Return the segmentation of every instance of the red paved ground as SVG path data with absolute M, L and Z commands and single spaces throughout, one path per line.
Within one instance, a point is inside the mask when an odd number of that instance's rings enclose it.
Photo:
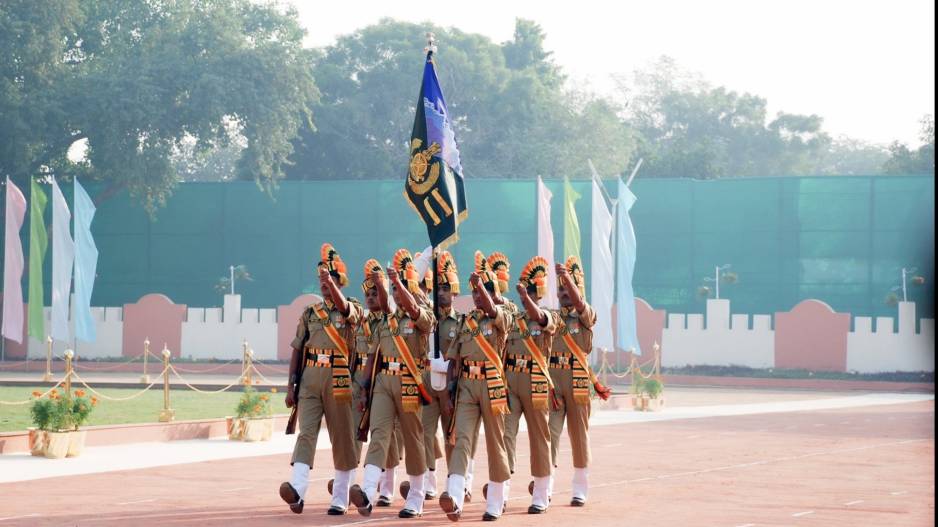
M 515 475 L 508 513 L 497 523 L 501 525 L 570 524 L 575 522 L 592 527 L 625 525 L 690 526 L 873 525 L 910 526 L 934 525 L 934 402 L 822 411 L 697 419 L 593 428 L 593 458 L 591 499 L 585 509 L 569 508 L 570 460 L 561 464 L 552 507 L 546 516 L 527 516 L 526 469 Z M 424 518 L 405 522 L 396 518 L 397 507 L 377 510 L 370 519 L 353 512 L 343 518 L 326 517 L 325 481 L 330 477 L 329 460 L 320 453 L 320 466 L 314 469 L 305 514 L 293 516 L 277 496 L 277 486 L 288 473 L 288 455 L 281 455 L 60 478 L 0 485 L 0 526 L 15 525 L 289 525 L 449 525 L 434 502 L 428 502 Z M 483 510 L 479 481 L 462 523 L 479 521 Z M 486 474 L 482 451 L 476 465 L 479 475 Z M 526 456 L 526 438 L 519 436 L 519 447 Z

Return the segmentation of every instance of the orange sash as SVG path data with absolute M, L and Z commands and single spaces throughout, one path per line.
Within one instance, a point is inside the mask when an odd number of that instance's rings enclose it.
M 481 348 L 487 359 L 488 363 L 492 364 L 493 368 L 486 368 L 486 373 L 489 401 L 493 414 L 505 414 L 509 412 L 508 405 L 506 383 L 503 364 L 500 355 L 481 333 L 478 322 L 471 316 L 466 316 L 465 321 L 477 345 Z
M 610 390 L 601 384 L 589 365 L 586 355 L 573 338 L 568 331 L 562 331 L 562 337 L 567 347 L 574 356 L 580 367 L 573 366 L 573 388 L 574 400 L 579 404 L 589 404 L 589 384 L 591 382 L 597 393 L 603 400 L 607 400 L 611 394 Z
M 389 327 L 395 347 L 406 365 L 408 375 L 402 377 L 402 405 L 405 412 L 417 413 L 421 399 L 428 404 L 432 399 L 423 384 L 422 375 L 411 353 L 404 337 L 400 335 L 399 324 L 395 316 L 388 316 Z
M 351 377 L 349 367 L 349 349 L 346 341 L 332 323 L 328 313 L 320 303 L 312 308 L 322 324 L 324 331 L 339 353 L 333 357 L 332 373 L 333 377 L 332 387 L 334 399 L 338 402 L 348 402 L 352 400 L 351 387 Z
M 531 335 L 526 322 L 521 316 L 516 319 L 522 337 L 522 341 L 525 347 L 531 355 L 537 368 L 531 368 L 532 404 L 537 409 L 548 409 L 548 397 L 549 389 L 554 389 L 554 384 L 548 372 L 547 362 L 543 354 Z

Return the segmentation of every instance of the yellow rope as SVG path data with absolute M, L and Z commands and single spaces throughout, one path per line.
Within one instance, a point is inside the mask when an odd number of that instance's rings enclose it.
M 203 370 L 183 368 L 184 367 L 175 367 L 178 371 L 188 373 L 206 373 L 216 371 L 221 369 L 235 362 L 239 361 L 239 359 L 233 359 L 229 361 L 212 368 L 208 368 Z
M 263 382 L 269 385 L 276 385 L 279 383 L 275 383 L 271 381 L 267 378 L 252 364 L 251 367 L 253 370 L 260 378 Z
M 44 397 L 50 393 L 64 382 L 64 376 L 59 382 L 44 393 L 36 397 L 31 398 L 24 401 L 11 402 L 5 401 L 0 401 L 0 405 L 16 406 L 20 405 L 24 405 L 29 403 L 36 399 Z
M 106 400 L 117 402 L 127 401 L 139 397 L 153 387 L 156 383 L 161 381 L 159 379 L 155 380 L 142 390 L 132 395 L 125 397 L 113 397 L 105 395 L 97 391 L 86 383 L 78 374 L 73 372 L 75 379 L 91 392 Z M 161 377 L 166 370 L 164 369 L 160 375 Z
M 0 363 L 0 369 L 12 368 L 13 367 L 25 364 L 29 362 L 28 358 L 27 360 L 16 363 L 8 364 L 4 362 L 5 363 Z
M 168 366 L 179 379 L 184 384 L 194 391 L 205 394 L 216 394 L 221 393 L 228 390 L 241 382 L 242 377 L 240 376 L 232 383 L 219 390 L 203 390 L 199 389 L 187 382 L 175 368 L 172 364 Z
M 110 371 L 115 370 L 124 366 L 142 357 L 143 356 L 131 357 L 129 360 L 123 361 L 113 365 L 98 368 L 94 367 L 89 367 L 88 365 L 82 364 L 78 361 L 74 361 L 73 365 L 75 369 L 84 369 L 88 371 L 96 372 L 101 371 Z

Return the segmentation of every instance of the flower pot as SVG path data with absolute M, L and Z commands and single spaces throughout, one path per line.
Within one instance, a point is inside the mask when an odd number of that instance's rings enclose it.
M 43 430 L 39 430 L 35 428 L 28 428 L 28 444 L 30 452 L 32 456 L 45 456 L 45 452 L 48 444 L 48 432 Z
M 649 408 L 649 402 L 650 398 L 645 394 L 643 394 L 641 398 L 641 410 L 646 412 Z
M 227 434 L 230 440 L 241 440 L 243 435 L 243 423 L 244 419 L 231 417 L 226 417 L 226 426 Z
M 86 434 L 86 430 L 76 430 L 69 433 L 69 442 L 68 446 L 67 457 L 76 457 L 82 454 L 85 444 Z
M 243 419 L 243 433 L 242 440 L 250 442 L 269 440 L 272 432 L 273 418 L 263 418 Z
M 70 436 L 71 432 L 67 431 L 59 431 L 55 432 L 48 432 L 48 438 L 47 447 L 45 451 L 45 457 L 53 459 L 59 459 L 64 458 L 68 454 L 69 448 Z

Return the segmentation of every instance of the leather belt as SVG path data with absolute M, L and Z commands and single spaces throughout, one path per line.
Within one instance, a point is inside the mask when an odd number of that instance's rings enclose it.
M 550 360 L 550 368 L 563 369 L 572 369 L 572 353 L 559 352 L 551 355 Z

